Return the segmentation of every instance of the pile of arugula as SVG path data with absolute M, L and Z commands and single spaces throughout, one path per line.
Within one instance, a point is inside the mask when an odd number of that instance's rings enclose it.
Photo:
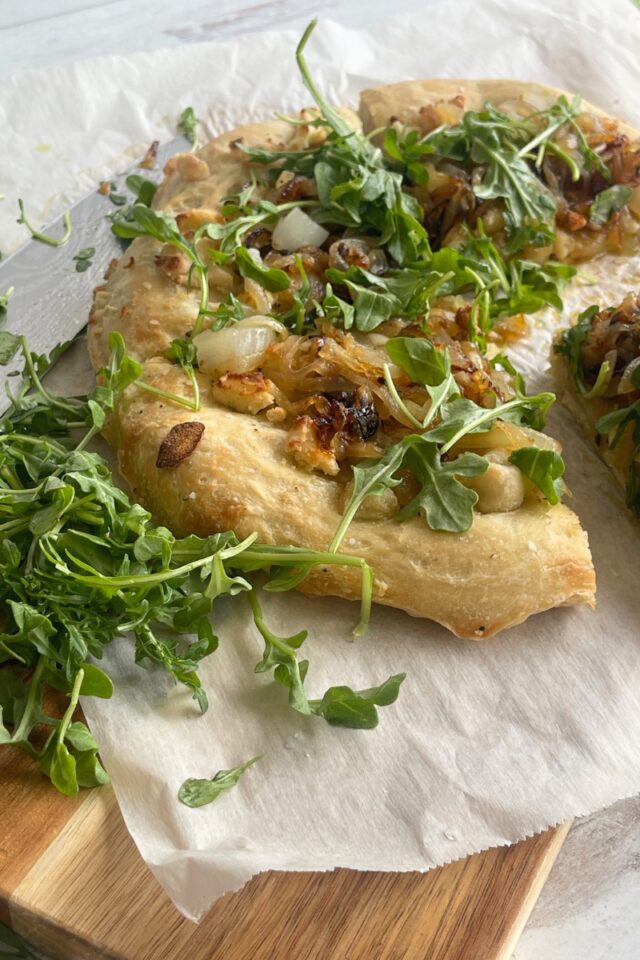
M 32 354 L 21 336 L 0 332 L 0 362 L 6 363 L 21 351 L 25 367 L 10 409 L 0 423 L 0 561 L 3 619 L 0 630 L 0 743 L 25 750 L 60 791 L 73 797 L 79 788 L 103 784 L 108 778 L 97 757 L 98 746 L 85 724 L 74 718 L 79 696 L 111 697 L 112 680 L 95 662 L 115 637 L 133 637 L 136 662 L 148 660 L 163 666 L 175 680 L 190 689 L 202 712 L 208 702 L 198 674 L 198 664 L 219 646 L 209 618 L 219 597 L 246 596 L 265 647 L 255 672 L 273 671 L 275 679 L 288 687 L 290 707 L 303 714 L 320 717 L 337 726 L 370 729 L 378 724 L 377 707 L 395 702 L 404 674 L 395 675 L 377 687 L 357 692 L 344 685 L 329 688 L 320 699 L 310 699 L 304 687 L 309 661 L 297 659 L 307 631 L 283 639 L 271 631 L 263 619 L 257 589 L 247 575 L 262 570 L 265 590 L 286 590 L 286 578 L 301 568 L 333 564 L 355 567 L 363 576 L 361 631 L 367 623 L 371 602 L 372 572 L 360 557 L 257 544 L 252 536 L 240 543 L 233 533 L 177 539 L 116 486 L 106 461 L 86 447 L 103 425 L 120 392 L 137 375 L 116 336 L 112 342 L 111 360 L 101 372 L 102 383 L 87 396 L 67 398 L 54 395 L 42 384 L 42 376 L 59 353 L 49 358 Z M 242 769 L 216 774 L 218 787 L 186 788 L 182 800 L 191 803 L 236 781 Z M 50 716 L 45 703 L 49 688 L 66 694 L 69 702 L 61 717 Z

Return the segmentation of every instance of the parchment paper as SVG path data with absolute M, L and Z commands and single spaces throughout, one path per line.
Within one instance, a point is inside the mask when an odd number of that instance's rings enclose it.
M 578 434 L 568 414 L 557 409 L 548 428 L 564 442 L 572 504 L 588 530 L 598 577 L 598 609 L 572 608 L 544 613 L 490 641 L 458 642 L 438 626 L 378 607 L 368 636 L 356 644 L 347 642 L 357 611 L 347 602 L 273 596 L 266 605 L 269 622 L 284 633 L 308 626 L 309 692 L 319 694 L 332 682 L 365 688 L 402 669 L 408 674 L 397 705 L 382 710 L 380 727 L 370 732 L 342 732 L 288 710 L 284 688 L 252 673 L 261 648 L 243 600 L 219 603 L 216 622 L 222 645 L 200 670 L 212 704 L 208 715 L 199 717 L 187 693 L 174 688 L 159 670 L 134 667 L 129 641 L 114 643 L 106 662 L 117 683 L 112 702 L 85 700 L 83 707 L 98 739 L 128 827 L 145 859 L 179 909 L 197 919 L 214 899 L 264 869 L 323 870 L 341 866 L 361 869 L 424 870 L 490 846 L 511 843 L 569 817 L 585 814 L 640 790 L 639 530 L 624 510 L 622 492 Z M 26 178 L 33 209 L 52 215 L 138 152 L 153 138 L 171 136 L 175 116 L 189 102 L 207 117 L 210 131 L 268 114 L 267 106 L 290 110 L 307 101 L 292 66 L 295 33 L 257 35 L 244 41 L 93 61 L 12 79 L 4 92 L 0 118 L 3 191 L 12 199 L 23 192 Z M 353 103 L 359 87 L 416 76 L 512 76 L 580 90 L 585 96 L 640 127 L 640 111 L 635 97 L 640 15 L 627 1 L 566 3 L 441 2 L 363 34 L 324 22 L 308 55 L 314 72 L 333 100 Z M 178 804 L 175 793 L 186 776 L 208 776 L 264 752 L 235 790 L 210 807 L 192 811 Z M 582 305 L 639 284 L 638 264 L 608 260 L 588 269 L 567 297 L 567 315 Z M 550 336 L 559 319 L 550 312 L 536 317 L 529 345 L 518 352 L 534 383 L 544 384 Z M 81 344 L 56 374 L 63 381 L 91 379 Z M 19 239 L 8 198 L 0 213 L 0 236 L 5 249 Z

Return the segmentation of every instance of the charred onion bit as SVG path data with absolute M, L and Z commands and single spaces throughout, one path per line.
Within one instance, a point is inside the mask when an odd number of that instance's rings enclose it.
M 200 441 L 205 429 L 204 423 L 196 421 L 189 421 L 174 425 L 160 444 L 156 461 L 156 467 L 161 468 L 175 467 L 191 455 Z

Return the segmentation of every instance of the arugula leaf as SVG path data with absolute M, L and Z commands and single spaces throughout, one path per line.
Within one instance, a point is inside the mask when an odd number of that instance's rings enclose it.
M 11 333 L 7 331 L 0 331 L 0 366 L 6 366 L 13 359 L 21 348 L 21 340 L 20 336 Z
M 448 352 L 439 350 L 428 339 L 405 337 L 394 337 L 387 342 L 386 349 L 392 361 L 403 369 L 413 382 L 433 386 L 440 384 L 450 372 L 450 362 Z
M 553 243 L 555 235 L 547 224 L 539 222 L 530 223 L 517 227 L 507 216 L 508 238 L 503 248 L 505 255 L 511 255 L 519 252 L 529 246 L 536 248 L 547 246 Z
M 631 187 L 617 184 L 607 188 L 597 194 L 590 206 L 589 213 L 589 219 L 594 223 L 602 225 L 607 223 L 613 212 L 617 211 L 626 205 L 630 198 L 633 191 Z
M 478 138 L 474 142 L 471 152 L 471 158 L 478 163 L 487 163 L 487 171 L 482 181 L 473 188 L 476 196 L 483 200 L 500 198 L 505 200 L 510 215 L 515 226 L 519 227 L 529 220 L 547 221 L 555 212 L 556 204 L 551 194 L 516 151 L 500 148 L 490 142 L 486 142 Z
M 244 772 L 258 760 L 262 759 L 262 755 L 257 755 L 237 767 L 227 770 L 220 770 L 210 779 L 202 779 L 190 778 L 184 781 L 178 792 L 178 799 L 187 806 L 194 808 L 212 803 L 222 794 L 235 786 Z
M 330 552 L 336 552 L 343 540 L 347 530 L 361 505 L 368 496 L 377 495 L 399 484 L 401 480 L 395 475 L 403 462 L 408 441 L 405 439 L 391 446 L 379 460 L 371 462 L 365 461 L 353 465 L 353 487 L 350 499 L 339 525 L 333 537 L 329 548 Z
M 14 291 L 14 287 L 12 286 L 7 289 L 4 294 L 0 294 L 0 323 L 2 322 L 7 312 L 8 306 L 9 301 Z
M 331 725 L 354 729 L 374 729 L 378 724 L 379 720 L 376 706 L 386 706 L 396 702 L 400 687 L 406 676 L 405 672 L 391 676 L 379 686 L 359 691 L 355 691 L 347 686 L 337 686 L 329 688 L 320 700 L 309 700 L 309 707 L 314 715 L 321 716 Z
M 85 272 L 91 265 L 92 257 L 96 254 L 96 250 L 93 246 L 81 249 L 78 254 L 72 258 L 76 264 L 76 272 Z
M 534 447 L 524 447 L 514 451 L 509 458 L 509 462 L 517 466 L 542 492 L 550 504 L 556 505 L 560 500 L 564 491 L 564 484 L 562 480 L 565 470 L 564 462 L 561 456 L 555 451 Z
M 137 174 L 130 174 L 126 179 L 127 186 L 135 196 L 138 202 L 146 206 L 150 207 L 157 189 L 157 185 L 153 182 L 141 175 Z
M 554 351 L 565 356 L 568 362 L 569 370 L 574 386 L 578 393 L 586 399 L 591 399 L 600 395 L 607 385 L 611 369 L 611 364 L 609 360 L 603 361 L 592 385 L 588 385 L 585 380 L 585 371 L 582 356 L 582 348 L 591 330 L 593 318 L 599 314 L 600 310 L 599 305 L 591 305 L 579 314 L 575 324 L 562 332 L 560 340 L 554 344 Z
M 473 508 L 478 499 L 477 492 L 459 482 L 458 476 L 475 476 L 485 473 L 489 465 L 487 459 L 472 453 L 466 453 L 450 461 L 441 461 L 437 444 L 422 438 L 415 438 L 406 455 L 404 465 L 408 467 L 422 486 L 419 492 L 397 515 L 397 519 L 402 522 L 422 512 L 431 529 L 453 532 L 461 532 L 470 528 L 473 521 Z
M 197 129 L 200 122 L 191 106 L 187 106 L 182 112 L 177 125 L 179 130 L 183 133 L 192 145 L 192 150 L 198 150 L 199 144 Z
M 350 303 L 342 299 L 334 293 L 331 284 L 327 283 L 325 291 L 325 296 L 322 302 L 320 315 L 327 318 L 335 325 L 338 320 L 345 330 L 349 330 L 353 327 L 355 319 L 355 307 Z
M 281 269 L 269 267 L 263 263 L 258 252 L 250 250 L 240 245 L 235 252 L 235 257 L 239 272 L 244 277 L 252 279 L 271 292 L 281 291 L 289 288 L 291 284 L 289 276 Z

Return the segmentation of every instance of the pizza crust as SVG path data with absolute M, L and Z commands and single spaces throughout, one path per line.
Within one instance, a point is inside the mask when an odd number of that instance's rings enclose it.
M 212 401 L 207 379 L 199 374 L 203 408 L 196 414 L 133 386 L 122 395 L 107 432 L 118 452 L 120 467 L 138 499 L 177 534 L 196 533 L 201 535 L 233 529 L 241 539 L 255 531 L 262 542 L 326 550 L 343 512 L 344 486 L 339 480 L 296 468 L 286 453 L 286 429 L 265 420 L 229 410 Z M 595 577 L 586 536 L 575 514 L 565 506 L 537 502 L 510 513 L 476 514 L 471 529 L 461 535 L 432 531 L 420 517 L 401 524 L 391 520 L 353 522 L 341 551 L 364 557 L 374 568 L 376 601 L 437 621 L 461 638 L 478 639 L 519 623 L 532 614 L 555 606 L 594 602 Z M 153 260 L 161 245 L 142 237 L 133 242 L 96 293 L 89 325 L 89 351 L 96 370 L 107 362 L 109 333 L 122 332 L 129 351 L 145 364 L 143 379 L 173 393 L 191 396 L 191 386 L 182 371 L 159 356 L 175 337 L 182 337 L 193 325 L 197 312 L 198 292 L 176 285 L 157 268 Z M 255 145 L 286 141 L 292 130 L 284 123 L 247 126 L 221 136 L 201 150 L 195 159 L 170 161 L 167 178 L 153 202 L 176 213 L 197 206 L 213 211 L 220 198 L 248 180 L 248 168 L 233 142 L 239 137 Z M 193 419 L 206 427 L 194 453 L 176 467 L 160 469 L 156 464 L 159 447 L 173 425 Z M 343 566 L 314 571 L 300 587 L 307 592 L 355 599 L 360 593 L 360 572 Z
M 514 104 L 520 101 L 539 110 L 547 109 L 562 95 L 572 100 L 574 95 L 561 89 L 535 83 L 507 79 L 489 80 L 424 79 L 401 82 L 378 88 L 366 89 L 361 92 L 359 112 L 365 132 L 386 126 L 396 119 L 409 126 L 420 126 L 420 110 L 430 104 L 462 98 L 465 110 L 481 110 L 488 101 L 498 108 L 504 104 Z M 632 126 L 610 115 L 583 99 L 581 108 L 586 112 L 614 120 L 621 132 L 635 140 L 640 135 Z

